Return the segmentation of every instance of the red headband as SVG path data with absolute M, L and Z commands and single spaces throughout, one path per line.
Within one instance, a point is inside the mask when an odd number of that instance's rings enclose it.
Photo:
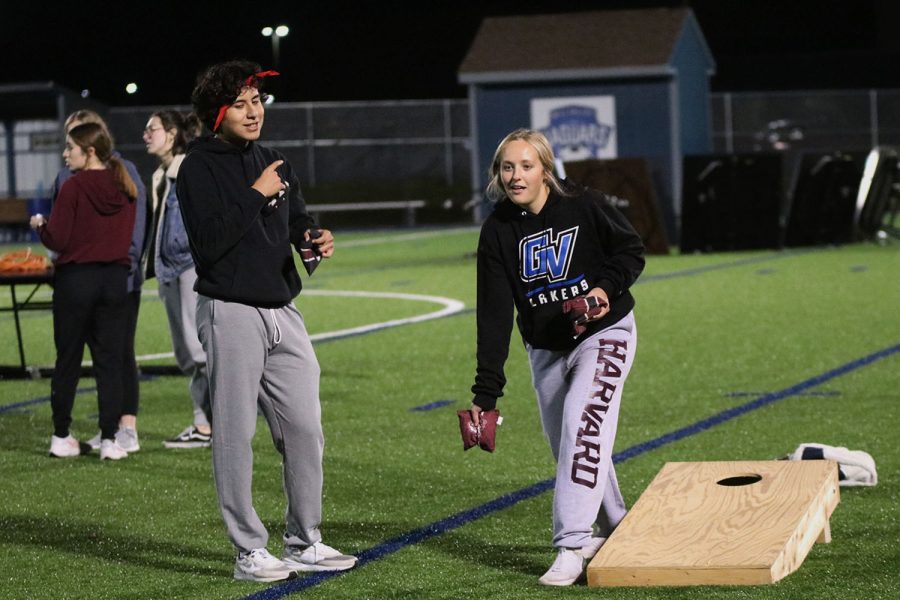
M 262 78 L 270 76 L 277 76 L 281 74 L 273 70 L 259 72 L 249 76 L 245 81 L 243 87 L 256 87 L 256 80 Z M 233 104 L 225 104 L 220 107 L 213 128 L 213 132 L 217 131 L 228 109 Z

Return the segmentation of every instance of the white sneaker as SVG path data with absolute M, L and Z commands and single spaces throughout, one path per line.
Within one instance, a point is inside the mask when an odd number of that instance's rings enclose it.
M 64 438 L 61 438 L 54 435 L 51 438 L 51 442 L 49 451 L 49 455 L 53 457 L 62 458 L 72 457 L 80 455 L 81 451 L 79 442 L 71 434 Z
M 140 446 L 137 433 L 135 429 L 128 427 L 120 427 L 115 436 L 116 443 L 124 450 L 129 453 L 140 451 Z
M 286 546 L 282 558 L 283 562 L 295 571 L 338 571 L 350 569 L 357 564 L 357 557 L 345 555 L 333 548 L 321 542 L 317 542 L 307 547 L 291 546 Z
M 234 569 L 234 579 L 261 582 L 269 582 L 285 580 L 294 576 L 293 569 L 280 560 L 271 555 L 264 547 L 246 552 L 239 553 L 236 559 Z
M 101 441 L 101 433 L 100 432 L 86 442 L 90 447 L 91 449 L 96 451 L 100 449 Z
M 584 559 L 585 558 L 588 562 L 594 557 L 606 541 L 607 537 L 591 537 L 587 543 L 580 550 Z
M 571 585 L 581 578 L 584 572 L 587 560 L 582 553 L 582 549 L 576 549 L 560 548 L 556 558 L 553 564 L 545 574 L 539 578 L 538 583 L 542 585 L 553 586 L 567 586 Z
M 100 447 L 100 459 L 103 460 L 109 459 L 110 460 L 119 460 L 127 457 L 128 453 L 114 440 L 106 439 L 102 439 Z

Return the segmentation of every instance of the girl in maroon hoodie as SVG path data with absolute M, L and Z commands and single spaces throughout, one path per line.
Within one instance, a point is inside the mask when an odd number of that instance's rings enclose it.
M 54 336 L 57 355 L 51 387 L 54 433 L 51 439 L 50 455 L 57 457 L 78 456 L 82 446 L 69 432 L 76 388 L 80 374 L 85 342 L 90 347 L 97 383 L 101 442 L 100 459 L 122 459 L 128 454 L 114 441 L 122 408 L 122 351 L 126 326 L 126 280 L 130 266 L 129 249 L 135 217 L 137 189 L 121 161 L 112 156 L 112 142 L 102 127 L 95 123 L 85 123 L 69 131 L 63 156 L 69 169 L 75 173 L 61 188 L 49 219 L 35 214 L 30 225 L 37 230 L 44 245 L 57 253 L 53 300 Z

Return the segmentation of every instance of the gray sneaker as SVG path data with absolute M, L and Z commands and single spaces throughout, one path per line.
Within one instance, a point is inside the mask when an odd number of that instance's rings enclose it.
M 178 435 L 163 442 L 165 447 L 170 449 L 185 448 L 204 448 L 211 446 L 211 434 L 205 434 L 197 430 L 195 426 L 191 425 Z
M 321 542 L 306 547 L 294 546 L 286 546 L 282 558 L 283 562 L 294 571 L 337 571 L 350 569 L 357 564 L 357 558 L 349 555 L 344 555 L 335 549 Z
M 269 582 L 285 580 L 294 577 L 293 569 L 289 568 L 285 563 L 271 555 L 264 547 L 246 552 L 239 553 L 236 559 L 233 573 L 236 580 L 241 580 L 261 582 Z
M 140 450 L 140 446 L 137 433 L 135 429 L 127 427 L 121 427 L 116 434 L 115 439 L 118 445 L 127 452 L 130 453 L 136 452 Z
M 96 451 L 100 449 L 101 443 L 101 433 L 100 432 L 86 442 L 86 444 L 91 447 L 89 448 Z

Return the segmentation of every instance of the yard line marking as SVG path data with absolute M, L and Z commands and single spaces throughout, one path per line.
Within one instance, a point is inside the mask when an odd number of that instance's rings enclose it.
M 409 411 L 414 412 L 423 412 L 432 410 L 455 403 L 453 400 L 439 400 L 433 402 L 422 405 L 416 406 L 409 409 Z
M 445 309 L 417 317 L 394 320 L 360 327 L 316 334 L 309 337 L 314 342 L 321 342 L 347 338 L 398 326 L 456 315 L 465 311 L 464 303 L 449 298 L 385 292 L 305 290 L 301 293 L 308 295 L 329 296 L 379 297 L 429 301 L 445 304 Z M 667 273 L 640 277 L 635 285 L 642 283 L 696 275 L 712 271 L 742 266 L 797 255 L 801 253 L 778 252 L 773 254 Z M 152 360 L 175 357 L 173 352 L 137 356 L 138 361 Z M 387 241 L 398 238 L 382 238 Z M 368 240 L 358 240 L 363 242 Z
M 445 304 L 445 309 L 417 317 L 395 320 L 359 327 L 317 334 L 310 336 L 312 342 L 323 342 L 357 336 L 393 327 L 451 316 L 466 312 L 464 303 L 449 298 L 385 292 L 304 290 L 302 294 L 309 295 L 325 296 L 378 297 L 428 301 Z M 768 255 L 748 258 L 729 262 L 655 275 L 641 276 L 634 284 L 691 276 L 718 270 L 748 265 L 801 254 L 804 252 L 776 252 Z M 143 361 L 175 357 L 173 352 L 137 356 L 137 361 Z M 386 240 L 398 239 L 401 235 L 394 238 L 382 238 Z M 411 236 L 420 234 L 408 234 Z
M 750 257 L 733 261 L 703 266 L 677 271 L 652 275 L 642 275 L 636 283 L 664 280 L 674 278 L 703 274 L 709 272 L 749 265 L 785 258 L 799 256 L 817 250 L 803 250 L 801 251 L 794 250 L 790 251 L 780 251 L 760 256 Z
M 310 341 L 319 343 L 362 335 L 380 330 L 442 318 L 460 313 L 465 310 L 465 304 L 458 300 L 446 297 L 392 292 L 359 291 L 343 290 L 306 290 L 302 293 L 308 296 L 326 296 L 397 299 L 435 303 L 444 306 L 439 310 L 420 315 L 327 332 L 310 335 Z M 137 356 L 137 361 L 142 361 L 175 357 L 173 352 Z M 83 365 L 92 365 L 87 360 Z
M 327 571 L 319 572 L 272 587 L 246 597 L 245 600 L 275 600 L 317 585 L 326 581 L 357 570 L 366 564 L 388 556 L 406 547 L 442 534 L 497 511 L 502 510 L 554 488 L 555 478 L 549 478 L 527 487 L 509 493 L 479 506 L 458 513 L 390 539 L 359 553 L 356 567 L 348 571 Z M 892 355 L 900 351 L 900 344 L 896 344 L 779 391 L 767 394 L 747 403 L 725 410 L 687 426 L 634 446 L 613 455 L 612 460 L 615 465 L 660 447 L 691 436 L 750 412 L 806 390 Z
M 36 398 L 7 405 L 0 406 L 0 413 L 8 412 L 29 406 L 50 401 L 50 396 Z M 90 387 L 86 388 L 77 388 L 75 394 L 77 395 L 96 391 L 97 387 Z
M 397 299 L 428 302 L 444 305 L 440 310 L 413 317 L 398 319 L 351 328 L 317 334 L 310 336 L 311 341 L 316 342 L 346 338 L 389 328 L 443 318 L 460 312 L 465 309 L 465 304 L 461 301 L 446 297 L 392 292 L 347 291 L 333 290 L 308 290 L 306 295 Z
M 642 275 L 633 285 L 638 285 L 642 283 L 696 275 L 704 273 L 800 255 L 817 250 L 798 251 L 779 251 L 767 255 L 747 258 L 729 262 L 652 275 Z M 363 246 L 396 241 L 403 241 L 439 235 L 468 231 L 473 228 L 459 228 L 443 231 L 424 232 L 387 237 L 357 240 L 346 242 L 340 246 Z M 154 289 L 142 289 L 142 298 L 146 296 L 153 300 L 159 300 L 158 291 Z M 174 353 L 148 355 L 144 360 L 149 360 L 174 357 Z M 34 297 L 48 297 L 52 295 L 52 291 L 40 291 Z M 318 293 L 322 295 L 324 290 L 307 290 L 301 292 L 308 295 Z M 0 321 L 11 320 L 12 316 L 2 315 Z M 22 318 L 37 316 L 27 313 Z
M 445 309 L 408 319 L 399 319 L 366 326 L 316 334 L 310 337 L 313 342 L 324 342 L 357 336 L 397 326 L 474 312 L 474 309 L 465 309 L 464 303 L 448 298 L 384 292 L 305 290 L 305 294 L 322 296 L 351 294 L 363 297 L 385 297 L 429 301 L 433 301 L 445 305 Z M 668 273 L 642 276 L 635 284 L 681 277 L 686 277 L 713 271 L 803 254 L 809 251 L 778 252 L 767 255 Z M 175 357 L 173 352 L 136 356 L 137 361 L 147 361 Z M 45 398 L 25 402 L 34 403 L 49 400 Z M 402 236 L 397 236 L 393 238 L 383 238 L 387 240 L 392 240 Z M 86 362 L 82 364 L 89 367 L 91 362 Z M 4 412 L 4 408 L 0 406 L 0 413 Z M 408 234 L 407 239 L 411 236 L 421 234 Z
M 439 310 L 416 316 L 392 320 L 351 328 L 316 334 L 309 336 L 312 342 L 319 343 L 348 338 L 395 327 L 438 319 L 462 313 L 466 310 L 465 304 L 458 300 L 446 297 L 393 292 L 386 292 L 339 290 L 305 290 L 305 294 L 315 296 L 330 296 L 395 299 L 428 302 L 438 304 L 442 306 Z M 173 352 L 167 352 L 136 356 L 138 362 L 175 357 Z M 45 402 L 49 400 L 49 397 L 26 401 L 26 404 Z M 84 361 L 81 366 L 92 366 L 92 361 Z M 15 408 L 24 403 L 18 403 L 9 406 Z M 6 407 L 0 406 L 0 413 L 5 412 Z
M 339 248 L 358 247 L 387 243 L 408 241 L 461 233 L 478 231 L 480 227 L 474 226 L 425 231 L 413 233 L 362 239 L 345 241 L 339 243 Z

